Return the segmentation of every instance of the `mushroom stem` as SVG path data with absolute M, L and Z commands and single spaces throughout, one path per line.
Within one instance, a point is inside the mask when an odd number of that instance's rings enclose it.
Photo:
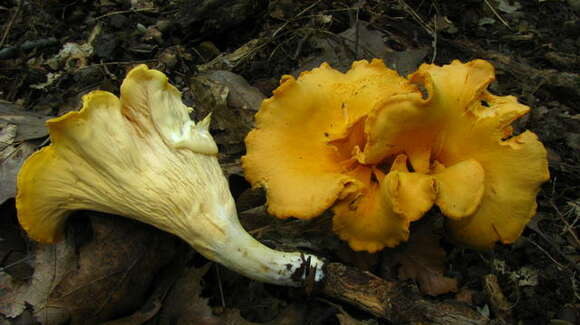
M 204 167 L 205 170 L 215 170 L 215 175 L 211 179 L 212 188 L 206 191 L 205 201 L 214 202 L 221 202 L 201 209 L 193 208 L 190 216 L 186 216 L 176 210 L 172 212 L 181 215 L 175 215 L 169 218 L 154 218 L 150 216 L 134 216 L 133 218 L 152 224 L 181 238 L 189 244 L 197 251 L 208 259 L 223 265 L 227 268 L 254 280 L 274 284 L 298 287 L 303 285 L 303 281 L 308 277 L 312 277 L 318 283 L 323 277 L 322 267 L 324 263 L 319 257 L 301 252 L 285 252 L 271 249 L 254 238 L 245 230 L 239 221 L 234 200 L 230 193 L 226 179 L 222 175 L 216 157 L 207 157 L 197 162 L 206 162 L 214 167 Z M 158 221 L 153 224 L 151 220 Z
M 299 252 L 285 252 L 272 249 L 258 241 L 245 231 L 235 215 L 226 218 L 230 220 L 226 228 L 221 232 L 222 238 L 213 237 L 201 241 L 205 244 L 201 248 L 198 244 L 200 238 L 185 239 L 188 243 L 204 256 L 222 265 L 231 270 L 257 281 L 280 285 L 299 287 L 303 285 L 305 279 L 311 277 L 318 283 L 324 276 L 322 268 L 324 262 L 316 256 Z M 209 250 L 205 243 L 213 243 Z M 219 219 L 222 217 L 213 217 L 212 219 Z

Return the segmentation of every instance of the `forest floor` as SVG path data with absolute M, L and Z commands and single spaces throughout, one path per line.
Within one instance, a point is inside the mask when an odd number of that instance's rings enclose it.
M 220 150 L 220 162 L 227 174 L 243 225 L 251 234 L 272 247 L 308 250 L 331 260 L 369 272 L 389 281 L 417 285 L 418 293 L 433 301 L 452 301 L 469 306 L 495 324 L 580 324 L 580 239 L 580 11 L 578 1 L 546 0 L 393 1 L 211 0 L 96 0 L 0 0 L 0 267 L 0 325 L 12 324 L 386 324 L 390 322 L 348 303 L 300 289 L 279 287 L 251 281 L 205 260 L 177 238 L 145 225 L 111 215 L 86 211 L 75 213 L 68 223 L 66 241 L 53 245 L 39 245 L 29 240 L 17 222 L 14 196 L 16 174 L 24 159 L 48 141 L 44 120 L 80 108 L 82 95 L 99 88 L 116 94 L 129 68 L 142 63 L 164 72 L 182 93 L 186 104 L 193 107 L 195 121 L 213 112 L 212 131 Z M 312 221 L 278 220 L 264 213 L 265 191 L 251 188 L 239 164 L 245 152 L 244 140 L 262 99 L 270 96 L 284 73 L 296 76 L 325 62 L 345 72 L 354 60 L 378 58 L 405 77 L 423 63 L 447 64 L 456 59 L 465 62 L 478 58 L 490 61 L 496 68 L 496 80 L 489 89 L 496 95 L 514 95 L 532 111 L 515 125 L 518 131 L 528 129 L 537 134 L 548 150 L 550 178 L 539 191 L 537 214 L 514 245 L 498 245 L 494 251 L 476 251 L 455 246 L 444 238 L 435 237 L 440 260 L 416 267 L 443 289 L 434 290 L 417 278 L 405 279 L 400 271 L 410 244 L 372 254 L 354 252 L 331 232 L 331 215 L 324 215 Z

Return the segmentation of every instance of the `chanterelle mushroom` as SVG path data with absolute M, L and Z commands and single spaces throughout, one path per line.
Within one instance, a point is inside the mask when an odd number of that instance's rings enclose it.
M 53 242 L 61 237 L 67 216 L 74 210 L 85 209 L 121 215 L 149 224 L 180 237 L 209 259 L 217 262 L 252 279 L 275 284 L 297 286 L 306 275 L 306 260 L 315 271 L 314 279 L 322 279 L 322 261 L 315 256 L 272 250 L 254 239 L 240 225 L 229 187 L 216 158 L 217 147 L 208 130 L 210 120 L 209 116 L 197 124 L 190 120 L 188 113 L 191 109 L 182 103 L 180 92 L 170 84 L 164 74 L 141 65 L 129 72 L 122 85 L 120 98 L 103 91 L 94 91 L 83 98 L 84 104 L 82 110 L 47 121 L 52 144 L 35 153 L 25 162 L 18 176 L 18 192 L 16 200 L 19 221 L 30 237 L 41 242 Z
M 392 247 L 408 239 L 410 222 L 416 221 L 436 204 L 447 218 L 448 233 L 454 240 L 475 248 L 491 248 L 495 242 L 511 243 L 517 239 L 535 212 L 537 195 L 540 185 L 548 179 L 547 152 L 534 133 L 527 131 L 513 136 L 511 123 L 528 112 L 529 108 L 510 96 L 495 96 L 486 89 L 494 79 L 494 68 L 487 62 L 478 59 L 465 64 L 457 61 L 443 67 L 425 64 L 406 79 L 385 67 L 381 60 L 358 61 L 345 73 L 334 70 L 326 63 L 315 69 L 302 73 L 299 78 L 284 76 L 272 97 L 264 101 L 256 117 L 256 127 L 246 137 L 247 155 L 242 159 L 247 179 L 255 186 L 263 186 L 267 191 L 269 212 L 279 217 L 314 218 L 330 207 L 334 211 L 333 230 L 355 250 L 377 251 L 386 247 Z

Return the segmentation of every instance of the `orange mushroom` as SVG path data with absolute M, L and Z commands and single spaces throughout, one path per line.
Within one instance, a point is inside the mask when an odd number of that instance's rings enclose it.
M 496 241 L 509 243 L 517 239 L 535 211 L 535 198 L 541 184 L 549 178 L 546 151 L 533 133 L 528 131 L 513 137 L 511 123 L 529 111 L 512 96 L 499 97 L 489 93 L 486 88 L 494 79 L 494 68 L 486 61 L 476 60 L 465 64 L 455 61 L 448 66 L 423 65 L 407 79 L 386 68 L 380 60 L 354 62 L 351 70 L 343 74 L 325 64 L 296 78 L 285 76 L 273 97 L 265 101 L 256 117 L 256 128 L 246 137 L 247 155 L 242 159 L 247 178 L 253 185 L 266 187 L 269 212 L 279 217 L 313 218 L 331 207 L 334 213 L 334 231 L 354 249 L 373 252 L 407 240 L 410 222 L 418 220 L 435 205 L 449 218 L 447 223 L 450 236 L 457 241 L 476 248 L 491 248 Z

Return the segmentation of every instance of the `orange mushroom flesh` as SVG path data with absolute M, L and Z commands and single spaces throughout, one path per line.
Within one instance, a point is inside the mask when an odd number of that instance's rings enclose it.
M 449 237 L 458 242 L 479 249 L 492 248 L 495 242 L 510 243 L 518 238 L 535 211 L 535 199 L 540 185 L 549 178 L 546 150 L 530 130 L 513 137 L 511 123 L 529 111 L 512 96 L 494 96 L 486 89 L 494 79 L 494 69 L 487 61 L 477 60 L 464 64 L 457 60 L 444 67 L 425 64 L 406 79 L 385 67 L 381 60 L 370 61 L 357 61 L 347 73 L 337 72 L 325 64 L 298 77 L 284 76 L 273 97 L 264 101 L 256 117 L 256 128 L 246 137 L 247 153 L 242 159 L 247 179 L 255 186 L 263 186 L 267 191 L 268 211 L 279 217 L 313 218 L 331 207 L 334 213 L 334 231 L 354 249 L 374 252 L 387 247 L 392 247 L 408 239 L 410 223 L 419 219 L 435 205 L 448 218 L 447 226 Z

